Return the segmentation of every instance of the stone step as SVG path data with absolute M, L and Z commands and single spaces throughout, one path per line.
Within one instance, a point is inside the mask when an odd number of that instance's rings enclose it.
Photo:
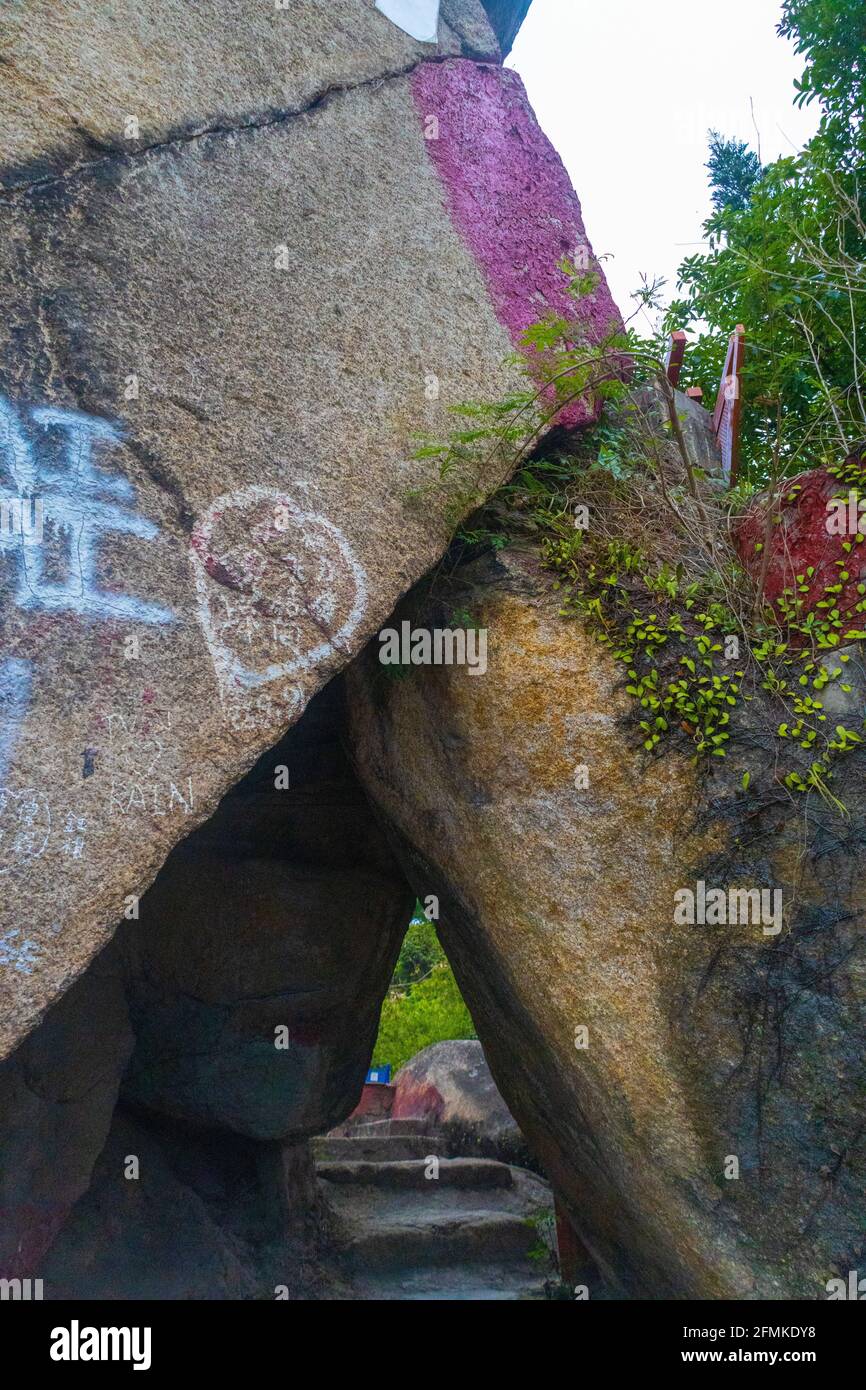
M 439 1156 L 437 1149 L 438 1135 L 385 1135 L 377 1137 L 342 1137 L 326 1135 L 312 1140 L 311 1146 L 314 1159 L 318 1162 L 340 1161 L 359 1162 L 385 1162 L 420 1159 L 432 1154 Z
M 317 1175 L 331 1183 L 392 1188 L 415 1188 L 429 1191 L 434 1183 L 441 1187 L 482 1190 L 510 1188 L 514 1185 L 512 1172 L 508 1165 L 492 1160 L 459 1158 L 440 1160 L 436 1179 L 428 1176 L 429 1166 L 423 1159 L 381 1162 L 349 1161 L 325 1161 L 317 1164 Z
M 355 1280 L 356 1296 L 365 1301 L 501 1301 L 545 1300 L 549 1276 L 524 1262 L 489 1265 L 474 1262 L 468 1265 L 440 1265 L 413 1270 L 387 1271 L 370 1271 L 366 1277 Z
M 411 1269 L 426 1265 L 463 1265 L 477 1263 L 500 1266 L 510 1262 L 527 1261 L 531 1250 L 537 1248 L 538 1238 L 535 1229 L 525 1218 L 508 1212 L 480 1210 L 469 1213 L 439 1214 L 425 1213 L 424 1218 L 413 1224 L 380 1222 L 360 1230 L 348 1241 L 343 1250 L 343 1257 L 349 1269 L 360 1272 Z
M 346 1137 L 378 1137 L 384 1135 L 423 1135 L 433 1132 L 432 1127 L 421 1120 L 409 1118 L 365 1120 L 341 1131 Z

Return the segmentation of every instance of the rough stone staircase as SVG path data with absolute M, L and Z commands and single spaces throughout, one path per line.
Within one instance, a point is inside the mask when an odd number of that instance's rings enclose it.
M 355 1299 L 446 1300 L 507 1300 L 544 1298 L 546 1282 L 554 1275 L 550 1251 L 553 1243 L 552 1197 L 549 1185 L 533 1173 L 495 1160 L 446 1156 L 442 1135 L 413 1120 L 368 1121 L 313 1141 L 319 1179 L 332 1220 L 340 1270 Z

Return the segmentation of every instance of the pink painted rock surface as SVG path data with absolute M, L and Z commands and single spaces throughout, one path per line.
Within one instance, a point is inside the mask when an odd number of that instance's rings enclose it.
M 578 199 L 560 158 L 537 123 L 519 76 L 514 71 L 457 60 L 419 66 L 413 77 L 413 92 L 428 134 L 429 150 L 446 190 L 451 216 L 483 272 L 495 310 L 517 346 L 526 330 L 549 312 L 574 319 L 577 302 L 567 294 L 568 279 L 558 267 L 563 258 L 602 274 L 596 291 L 579 303 L 587 337 L 594 343 L 622 327 L 621 317 L 589 244 Z M 563 413 L 563 424 L 578 424 L 593 416 L 589 406 L 574 406 Z M 439 128 L 428 124 L 434 116 Z

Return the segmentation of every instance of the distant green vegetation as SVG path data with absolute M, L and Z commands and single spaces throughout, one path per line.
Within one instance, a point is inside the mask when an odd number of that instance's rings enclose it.
M 416 909 L 405 938 L 393 977 L 391 987 L 382 1007 L 379 1032 L 373 1056 L 374 1065 L 391 1064 L 395 1071 L 425 1047 L 436 1042 L 455 1039 L 472 1039 L 477 1036 L 469 1013 L 438 939 L 434 925 L 425 918 L 420 904 L 416 904 Z

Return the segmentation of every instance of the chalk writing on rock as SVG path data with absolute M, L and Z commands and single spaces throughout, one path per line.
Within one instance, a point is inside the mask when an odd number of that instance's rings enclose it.
M 52 573 L 59 566 L 49 563 L 47 538 L 28 535 L 24 528 L 0 530 L 0 551 L 11 550 L 15 556 L 17 573 L 11 601 L 21 609 L 74 613 L 87 618 L 132 620 L 150 624 L 168 624 L 174 615 L 166 608 L 132 595 L 103 591 L 96 582 L 100 540 L 111 533 L 123 533 L 148 541 L 160 534 L 157 526 L 133 510 L 135 495 L 131 482 L 96 465 L 95 450 L 102 454 L 123 440 L 120 431 L 107 420 L 56 407 L 31 408 L 29 433 L 14 406 L 0 395 L 0 504 L 20 506 L 38 497 L 44 529 L 65 540 L 63 574 Z
M 47 800 L 42 793 L 34 789 L 15 791 L 6 787 L 0 787 L 0 875 L 21 867 L 40 857 L 45 851 L 51 831 L 51 811 Z
M 104 772 L 109 778 L 108 812 L 112 817 L 144 814 L 159 818 L 172 814 L 188 816 L 196 809 L 192 778 L 172 768 L 172 722 L 170 711 L 152 708 L 145 711 L 115 712 L 108 715 L 108 741 L 101 760 Z
M 291 684 L 336 654 L 349 655 L 348 643 L 363 618 L 367 600 L 366 577 L 342 531 L 324 516 L 306 510 L 286 494 L 259 485 L 217 498 L 192 531 L 191 549 L 199 616 L 223 696 L 232 696 L 255 708 L 263 719 L 298 703 L 302 692 Z M 272 686 L 278 687 L 274 705 L 256 695 Z
M 67 857 L 75 859 L 83 859 L 86 845 L 87 818 L 83 816 L 70 812 L 66 815 L 63 825 L 63 852 Z

